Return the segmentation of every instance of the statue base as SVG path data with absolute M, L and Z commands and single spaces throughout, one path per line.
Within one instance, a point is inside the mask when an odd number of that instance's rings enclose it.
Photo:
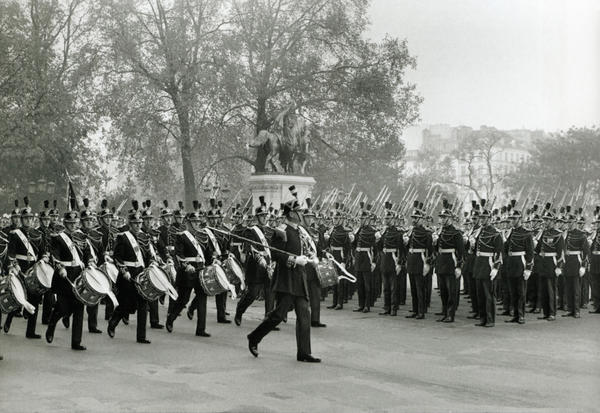
M 289 201 L 292 197 L 288 187 L 295 185 L 299 201 L 304 205 L 304 200 L 308 197 L 312 197 L 312 190 L 316 182 L 314 178 L 309 176 L 274 174 L 253 174 L 248 180 L 252 196 L 252 204 L 253 210 L 260 205 L 259 196 L 263 196 L 268 207 L 272 205 L 274 209 L 280 209 L 280 204 Z

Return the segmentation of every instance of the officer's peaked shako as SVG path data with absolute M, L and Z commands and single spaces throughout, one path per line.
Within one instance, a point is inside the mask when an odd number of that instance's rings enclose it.
M 43 204 L 44 206 L 42 211 L 40 212 L 39 217 L 42 218 L 49 218 L 49 211 L 50 213 L 49 206 L 49 200 L 44 200 Z
M 306 216 L 310 216 L 314 217 L 316 216 L 312 208 L 312 202 L 311 198 L 306 198 L 305 201 L 306 205 L 306 209 L 304 211 L 304 215 Z
M 171 210 L 169 208 L 168 200 L 163 200 L 163 206 L 160 213 L 161 217 L 172 216 L 173 214 Z
M 29 200 L 27 196 L 25 197 L 24 198 L 24 202 L 25 206 L 21 211 L 21 216 L 22 218 L 27 217 L 32 217 L 34 216 L 31 208 L 29 204 Z
M 108 208 L 108 201 L 105 199 L 104 198 L 101 202 L 100 210 L 99 214 L 98 214 L 100 218 L 112 217 L 113 215 L 112 211 Z
M 555 220 L 556 218 L 555 214 L 551 211 L 551 206 L 553 205 L 549 202 L 545 204 L 544 212 L 543 213 L 542 218 L 545 219 Z
M 81 213 L 80 219 L 83 220 L 91 219 L 94 217 L 93 214 L 93 213 L 89 207 L 89 200 L 88 198 L 84 198 L 83 201 L 84 206 L 84 210 Z
M 264 196 L 260 195 L 262 196 L 259 196 L 259 205 L 255 210 L 255 215 L 258 216 L 263 216 L 268 214 L 267 206 L 265 200 Z
M 193 207 L 193 211 L 189 212 L 186 216 L 186 219 L 191 222 L 196 222 L 201 220 L 200 214 L 200 210 L 201 206 L 200 202 L 196 200 L 195 199 L 192 203 Z
M 423 203 L 418 201 L 419 200 L 415 200 L 413 203 L 413 212 L 411 215 L 412 218 L 424 218 L 425 215 L 422 209 L 423 207 Z
M 151 206 L 152 204 L 151 200 L 146 200 L 143 204 L 142 218 L 145 219 L 152 219 L 153 217 Z
M 18 199 L 15 199 L 14 201 L 14 205 L 15 207 L 11 214 L 11 217 L 20 217 L 21 212 L 19 208 L 19 203 Z
M 215 217 L 217 214 L 217 204 L 215 198 L 210 198 L 209 200 L 210 208 L 207 213 L 207 216 L 210 217 Z
M 175 216 L 182 217 L 184 216 L 184 205 L 182 201 L 178 201 L 178 209 L 173 212 L 174 217 Z
M 288 216 L 290 212 L 294 211 L 297 212 L 301 209 L 300 205 L 298 201 L 298 195 L 296 189 L 294 185 L 293 185 L 288 188 L 293 198 L 282 205 L 282 210 L 283 216 Z
M 392 210 L 393 205 L 391 202 L 387 201 L 386 200 L 385 205 L 386 215 L 385 213 L 386 218 L 392 218 L 396 216 Z
M 492 216 L 491 215 L 489 210 L 485 208 L 487 202 L 486 199 L 481 198 L 480 203 L 481 209 L 480 216 L 484 218 Z
M 132 209 L 129 211 L 128 216 L 128 220 L 133 223 L 141 223 L 142 221 L 141 213 L 139 211 L 139 204 L 137 200 L 132 200 Z
M 442 202 L 442 209 L 439 214 L 439 217 L 445 218 L 449 218 L 453 217 L 452 209 L 452 205 L 448 203 L 447 199 L 443 199 Z
M 57 199 L 53 200 L 53 207 L 50 211 L 49 215 L 52 217 L 57 217 L 59 216 L 59 212 L 57 206 Z

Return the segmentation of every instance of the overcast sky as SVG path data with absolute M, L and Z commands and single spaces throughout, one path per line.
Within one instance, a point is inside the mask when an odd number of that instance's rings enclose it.
M 380 39 L 387 33 L 393 36 L 407 39 L 410 52 L 417 57 L 417 70 L 409 72 L 408 79 L 416 84 L 425 101 L 420 109 L 423 124 L 444 123 L 477 127 L 485 125 L 506 129 L 518 128 L 541 129 L 553 131 L 574 126 L 600 125 L 600 0 L 373 0 L 370 13 L 372 24 L 370 36 L 374 39 Z

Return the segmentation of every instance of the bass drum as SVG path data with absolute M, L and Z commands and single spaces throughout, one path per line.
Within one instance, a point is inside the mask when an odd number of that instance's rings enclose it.
M 102 298 L 111 292 L 111 283 L 105 274 L 98 269 L 89 267 L 84 269 L 80 276 L 75 281 L 73 284 L 73 289 L 76 297 L 79 301 L 88 306 L 93 306 L 98 304 Z
M 26 289 L 30 294 L 39 296 L 42 295 L 51 288 L 54 270 L 49 264 L 41 260 L 40 260 L 31 267 L 23 277 Z
M 322 289 L 333 286 L 338 284 L 338 275 L 333 263 L 331 260 L 323 259 L 318 264 L 315 269 Z
M 17 276 L 9 276 L 0 282 L 0 308 L 2 312 L 7 314 L 19 309 L 24 306 L 27 306 L 28 302 L 27 301 L 26 290 L 23 284 Z
M 245 277 L 244 272 L 242 269 L 241 265 L 237 259 L 234 255 L 229 255 L 225 261 L 223 267 L 227 278 L 230 284 L 237 285 L 244 283 Z
M 225 272 L 221 266 L 216 264 L 206 267 L 200 274 L 200 283 L 203 289 L 208 296 L 214 296 L 218 294 L 222 293 L 228 290 L 227 286 L 228 282 Z

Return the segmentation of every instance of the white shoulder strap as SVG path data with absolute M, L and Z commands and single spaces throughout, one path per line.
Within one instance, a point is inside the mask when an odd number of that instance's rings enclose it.
M 83 264 L 80 257 L 78 252 L 73 242 L 69 236 L 63 232 L 60 232 L 59 235 L 62 238 L 70 252 L 72 256 L 73 260 L 72 262 L 76 265 L 83 266 Z
M 15 229 L 13 232 L 17 235 L 27 250 L 27 254 L 33 257 L 35 257 L 36 256 L 32 246 L 29 240 L 23 233 L 20 229 Z
M 135 253 L 138 265 L 143 267 L 144 266 L 144 262 L 140 247 L 137 241 L 129 231 L 127 231 L 123 233 L 126 237 Z
M 217 256 L 221 256 L 221 250 L 217 240 L 213 232 L 208 228 L 203 228 L 203 229 L 207 234 L 215 250 L 215 252 Z
M 197 251 L 197 256 L 201 257 L 203 261 L 204 259 L 204 255 L 201 246 L 197 240 L 190 232 L 186 230 L 187 231 L 182 232 L 181 234 L 185 235 Z
M 269 245 L 264 234 L 261 229 L 257 226 L 253 226 L 251 227 L 254 232 L 255 232 L 264 248 L 269 258 L 271 258 Z

